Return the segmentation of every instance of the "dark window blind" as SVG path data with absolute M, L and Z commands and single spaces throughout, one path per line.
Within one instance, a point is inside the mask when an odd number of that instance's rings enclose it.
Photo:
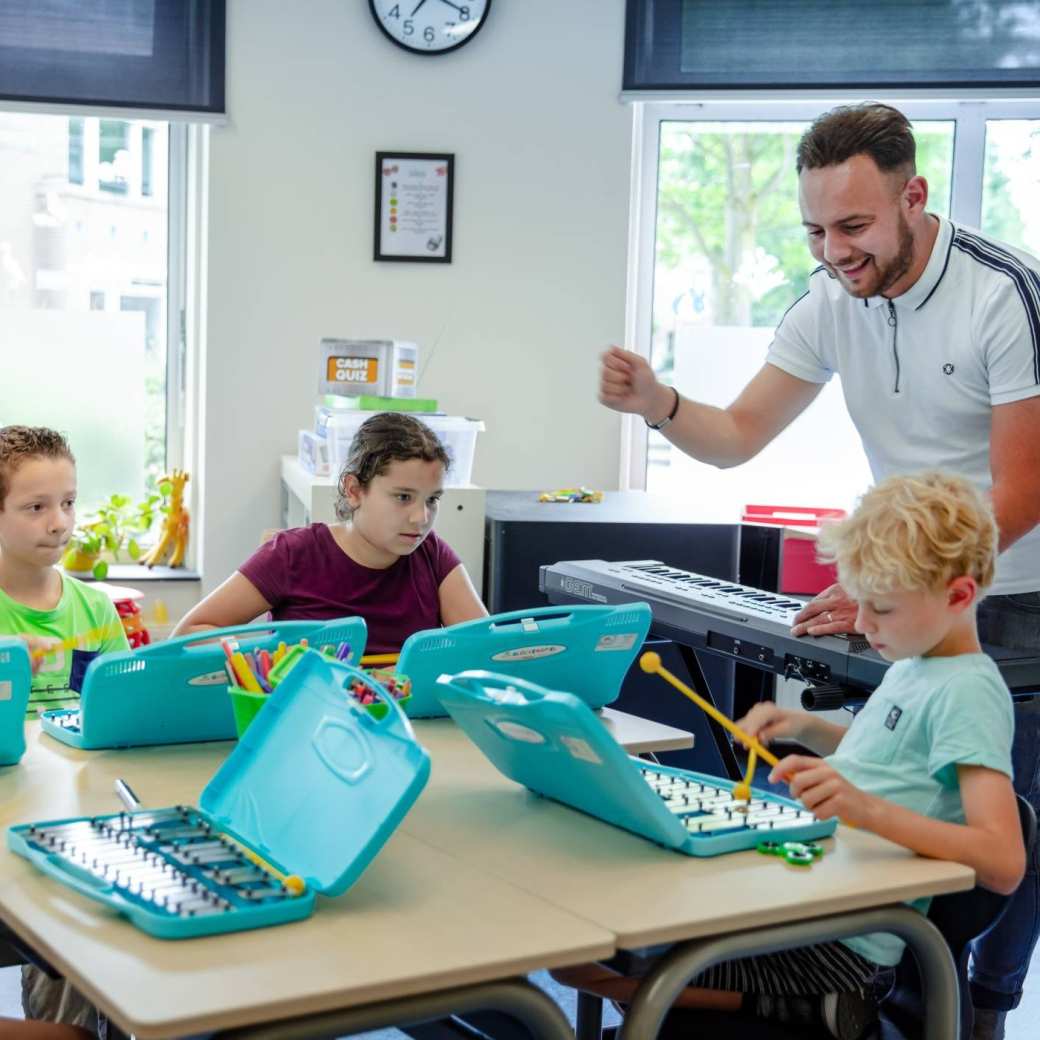
M 1040 3 L 1030 0 L 822 0 L 627 0 L 624 84 L 626 90 L 704 90 L 850 88 L 972 88 L 1031 87 L 1040 85 Z
M 208 113 L 225 112 L 225 0 L 0 0 L 0 99 L 77 106 L 135 108 Z

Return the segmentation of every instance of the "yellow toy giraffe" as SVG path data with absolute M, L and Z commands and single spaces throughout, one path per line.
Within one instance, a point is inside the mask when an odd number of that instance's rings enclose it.
M 183 564 L 189 533 L 189 514 L 183 503 L 184 486 L 189 480 L 188 472 L 175 469 L 172 474 L 163 476 L 160 482 L 168 482 L 172 487 L 169 499 L 169 508 L 164 520 L 159 541 L 141 561 L 150 568 L 162 562 L 171 551 L 169 566 L 175 568 Z

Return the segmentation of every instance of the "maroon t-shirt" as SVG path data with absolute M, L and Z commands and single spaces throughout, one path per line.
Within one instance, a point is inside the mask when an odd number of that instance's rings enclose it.
M 417 549 L 385 569 L 372 569 L 357 564 L 341 549 L 326 524 L 318 523 L 281 532 L 263 545 L 238 569 L 271 605 L 273 620 L 331 619 L 356 615 L 364 618 L 368 628 L 367 653 L 391 653 L 399 651 L 404 640 L 414 632 L 442 626 L 439 607 L 439 586 L 448 574 L 460 564 L 460 558 L 450 546 L 431 531 Z

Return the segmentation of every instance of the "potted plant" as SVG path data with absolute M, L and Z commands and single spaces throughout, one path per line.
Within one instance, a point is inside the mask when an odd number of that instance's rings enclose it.
M 71 573 L 89 574 L 98 580 L 104 579 L 108 572 L 109 562 L 120 562 L 120 554 L 124 549 L 131 562 L 136 562 L 143 553 L 136 536 L 146 533 L 152 526 L 161 498 L 160 494 L 149 494 L 136 504 L 128 495 L 112 494 L 108 500 L 76 527 L 62 562 L 64 568 Z

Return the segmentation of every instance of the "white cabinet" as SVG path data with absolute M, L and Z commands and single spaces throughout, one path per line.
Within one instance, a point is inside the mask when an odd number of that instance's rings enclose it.
M 478 593 L 481 589 L 483 570 L 485 514 L 485 489 L 471 485 L 464 487 L 445 487 L 436 524 L 436 531 L 460 556 Z M 337 477 L 317 477 L 303 468 L 295 456 L 283 455 L 281 461 L 281 527 L 298 527 L 314 522 L 330 523 L 336 521 Z

